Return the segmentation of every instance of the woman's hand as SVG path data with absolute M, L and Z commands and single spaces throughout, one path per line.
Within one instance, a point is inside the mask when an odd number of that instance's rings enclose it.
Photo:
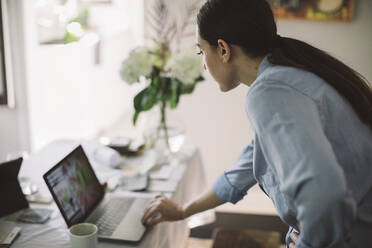
M 146 208 L 143 216 L 141 220 L 144 225 L 153 226 L 161 222 L 166 221 L 175 221 L 183 219 L 183 210 L 181 206 L 180 206 L 163 195 L 158 195 L 153 199 L 152 199 Z
M 290 235 L 290 237 L 293 242 L 289 244 L 289 248 L 295 248 L 297 244 L 298 240 L 299 242 L 299 237 L 298 233 L 294 232 L 293 231 Z

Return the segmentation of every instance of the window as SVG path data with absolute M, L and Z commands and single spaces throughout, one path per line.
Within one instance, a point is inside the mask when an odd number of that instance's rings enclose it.
M 1 15 L 0 22 L 0 81 L 0 105 L 7 105 L 11 107 L 14 105 L 12 85 L 12 75 L 11 66 L 9 40 L 7 12 L 6 0 L 1 0 L 0 5 L 0 11 Z

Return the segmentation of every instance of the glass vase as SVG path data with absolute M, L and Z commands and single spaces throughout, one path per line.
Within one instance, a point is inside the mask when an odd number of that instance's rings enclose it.
M 170 163 L 176 158 L 176 154 L 180 151 L 181 148 L 184 143 L 185 137 L 185 132 L 183 128 L 179 126 L 168 126 L 166 120 L 166 108 L 165 104 L 160 105 L 160 110 L 161 116 L 159 126 L 150 128 L 144 133 L 144 137 L 146 144 L 147 149 L 154 149 L 160 155 L 164 158 L 165 163 Z
M 167 127 L 157 126 L 159 127 L 149 129 L 145 133 L 146 147 L 153 149 L 167 156 L 179 152 L 184 142 L 185 138 L 185 132 L 181 128 L 173 127 Z

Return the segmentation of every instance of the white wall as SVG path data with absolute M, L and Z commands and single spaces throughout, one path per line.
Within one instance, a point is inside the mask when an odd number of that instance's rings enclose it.
M 214 81 L 209 78 L 206 82 L 199 85 L 192 96 L 184 96 L 181 100 L 180 107 L 173 113 L 173 118 L 183 121 L 187 129 L 188 140 L 199 146 L 206 166 L 208 185 L 212 185 L 214 181 L 223 171 L 231 166 L 242 149 L 252 138 L 252 133 L 244 111 L 244 104 L 247 87 L 241 86 L 228 93 L 221 93 Z M 372 1 L 366 0 L 356 1 L 355 21 L 351 23 L 296 21 L 278 21 L 278 32 L 283 36 L 295 37 L 308 42 L 331 53 L 364 75 L 368 80 L 372 82 L 372 11 Z M 250 199 L 246 197 L 235 209 L 246 209 Z M 227 205 L 222 209 L 230 211 L 232 209 Z
M 15 109 L 10 109 L 6 107 L 0 107 L 0 161 L 3 161 L 8 153 L 23 150 L 29 150 L 29 138 L 28 115 L 27 99 L 26 88 L 27 88 L 25 70 L 25 52 L 24 41 L 25 37 L 23 32 L 24 28 L 24 20 L 23 15 L 24 8 L 22 0 L 7 0 L 10 30 L 11 46 L 13 70 L 13 80 L 15 92 Z

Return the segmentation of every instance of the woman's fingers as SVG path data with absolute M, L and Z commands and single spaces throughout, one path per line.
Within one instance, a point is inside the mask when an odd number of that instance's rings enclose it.
M 148 207 L 147 208 L 152 205 L 159 200 L 154 198 L 151 200 L 150 201 L 148 204 Z
M 145 216 L 150 210 L 150 209 L 154 207 L 154 203 L 149 203 L 146 207 L 144 211 L 144 213 L 143 217 L 145 217 Z
M 148 224 L 149 226 L 153 226 L 163 221 L 163 218 L 161 214 L 160 214 L 157 216 L 152 218 L 150 222 Z
M 146 210 L 141 220 L 143 224 L 146 224 L 148 220 L 148 219 L 152 217 L 158 213 L 159 213 L 159 206 L 155 205 L 156 206 L 152 206 Z
M 157 196 L 156 194 L 155 199 L 162 198 L 165 196 L 161 194 L 158 195 Z
M 150 226 L 158 224 L 159 222 L 166 221 L 173 221 L 180 220 L 182 216 L 182 208 L 176 203 L 172 201 L 163 195 L 158 195 L 153 199 L 152 199 L 144 211 L 144 214 L 141 220 L 141 222 L 145 225 L 150 225 Z
M 288 247 L 291 248 L 295 248 L 295 244 L 294 243 L 290 243 Z
M 142 219 L 144 219 L 145 216 L 148 211 L 156 205 L 160 205 L 159 197 L 160 199 L 162 196 L 163 195 L 158 195 L 156 196 L 152 199 L 150 201 L 146 207 L 144 211 L 144 215 Z
M 144 211 L 144 214 L 141 220 L 141 221 L 145 225 L 149 218 L 150 218 L 159 211 L 161 202 L 161 199 L 165 196 L 161 195 L 157 195 L 151 200 L 147 206 Z

